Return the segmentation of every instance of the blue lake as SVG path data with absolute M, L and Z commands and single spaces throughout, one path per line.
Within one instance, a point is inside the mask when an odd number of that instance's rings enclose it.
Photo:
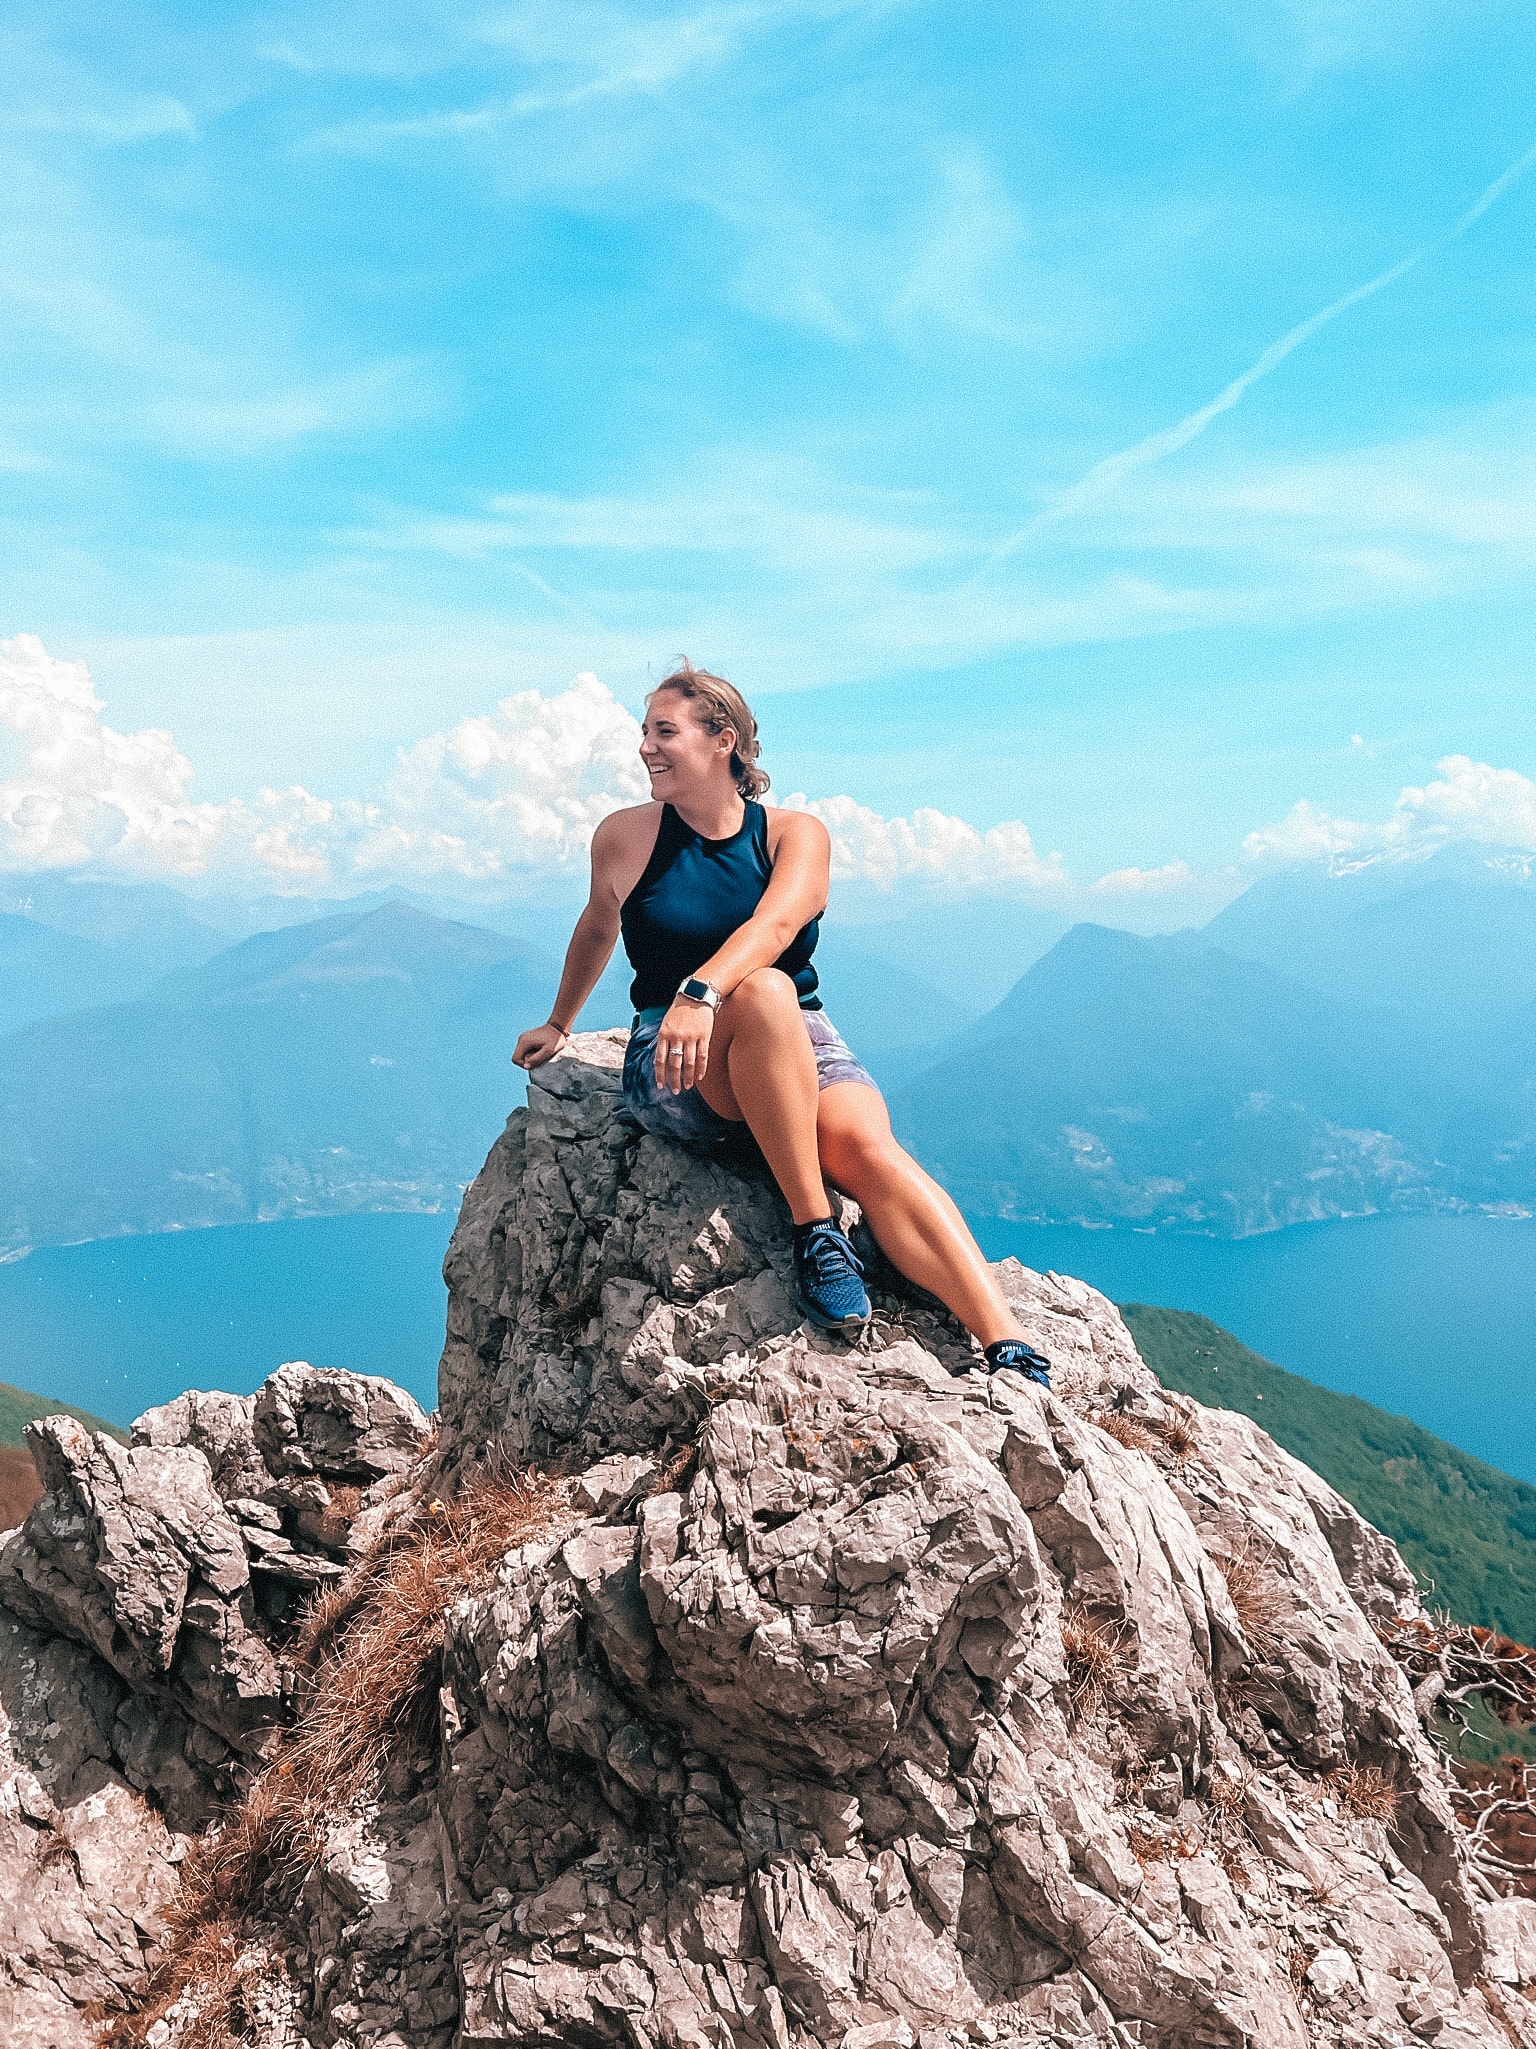
M 429 1412 L 436 1404 L 436 1368 L 443 1341 L 447 1297 L 439 1272 L 455 1219 L 451 1215 L 368 1214 L 114 1239 L 40 1252 L 0 1268 L 0 1378 L 123 1423 L 192 1386 L 250 1393 L 281 1362 L 294 1359 L 386 1375 L 409 1389 Z
M 1536 1367 L 1536 1222 L 1402 1217 L 1308 1227 L 1241 1242 L 979 1222 L 987 1253 L 1079 1275 L 1111 1296 L 1203 1311 L 1275 1362 L 1338 1391 L 1359 1394 L 1536 1485 L 1536 1449 L 1527 1408 Z M 123 1421 L 192 1385 L 250 1391 L 283 1359 L 386 1373 L 432 1407 L 446 1298 L 438 1273 L 454 1220 L 449 1216 L 365 1215 L 114 1240 L 38 1253 L 0 1269 L 0 1378 Z
M 1536 1367 L 1536 1222 L 1470 1217 L 1402 1216 L 1301 1227 L 1235 1242 L 1123 1231 L 976 1223 L 977 1234 L 992 1259 L 1012 1254 L 1034 1268 L 1077 1274 L 1118 1302 L 1139 1301 L 1201 1312 L 1227 1328 L 1255 1350 L 1294 1373 L 1403 1416 L 1527 1482 L 1536 1484 L 1536 1440 L 1529 1406 Z

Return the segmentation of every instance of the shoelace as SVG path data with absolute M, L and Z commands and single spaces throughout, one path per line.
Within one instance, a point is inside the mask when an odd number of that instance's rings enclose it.
M 856 1255 L 829 1230 L 822 1230 L 811 1234 L 801 1249 L 801 1257 L 811 1269 L 818 1284 L 827 1282 L 851 1266 L 855 1274 L 862 1275 L 864 1268 Z
M 1023 1340 L 1001 1340 L 986 1348 L 985 1356 L 990 1370 L 1013 1369 L 1042 1385 L 1049 1385 L 1050 1361 Z

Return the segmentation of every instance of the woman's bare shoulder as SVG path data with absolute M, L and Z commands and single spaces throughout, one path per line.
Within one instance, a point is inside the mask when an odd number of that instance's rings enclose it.
M 830 850 L 830 835 L 821 820 L 809 812 L 781 807 L 772 807 L 767 813 L 770 852 L 776 855 L 782 849 L 813 851 Z
M 663 806 L 658 800 L 652 800 L 607 814 L 595 828 L 591 844 L 591 859 L 594 894 L 607 890 L 622 902 L 642 874 L 655 846 Z
M 652 798 L 634 806 L 623 807 L 606 815 L 595 828 L 592 845 L 595 853 L 600 844 L 619 846 L 648 837 L 654 838 L 663 804 Z

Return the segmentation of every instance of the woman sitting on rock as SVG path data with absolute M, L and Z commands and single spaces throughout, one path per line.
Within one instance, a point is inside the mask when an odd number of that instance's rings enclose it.
M 551 1019 L 520 1036 L 512 1059 L 530 1070 L 558 1055 L 621 936 L 635 973 L 630 993 L 636 1012 L 623 1073 L 625 1103 L 643 1129 L 705 1152 L 730 1141 L 747 1124 L 790 1207 L 799 1307 L 820 1328 L 856 1336 L 872 1314 L 859 1259 L 831 1212 L 829 1184 L 857 1201 L 882 1253 L 912 1282 L 939 1298 L 981 1342 L 990 1368 L 1009 1366 L 1045 1383 L 1048 1363 L 1028 1345 L 956 1204 L 894 1140 L 883 1096 L 822 1011 L 812 957 L 829 891 L 830 839 L 822 822 L 805 812 L 764 808 L 756 721 L 734 686 L 686 663 L 650 694 L 640 748 L 654 800 L 610 814 L 593 834 L 591 898 L 575 926 Z

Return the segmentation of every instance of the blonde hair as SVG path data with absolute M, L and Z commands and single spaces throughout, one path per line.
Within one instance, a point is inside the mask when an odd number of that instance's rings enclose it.
M 770 776 L 757 765 L 759 753 L 758 727 L 755 718 L 741 693 L 725 679 L 696 667 L 686 658 L 648 694 L 647 705 L 662 691 L 672 691 L 690 701 L 696 708 L 696 716 L 707 731 L 717 734 L 728 728 L 737 736 L 730 760 L 730 772 L 743 799 L 754 800 L 770 787 Z

